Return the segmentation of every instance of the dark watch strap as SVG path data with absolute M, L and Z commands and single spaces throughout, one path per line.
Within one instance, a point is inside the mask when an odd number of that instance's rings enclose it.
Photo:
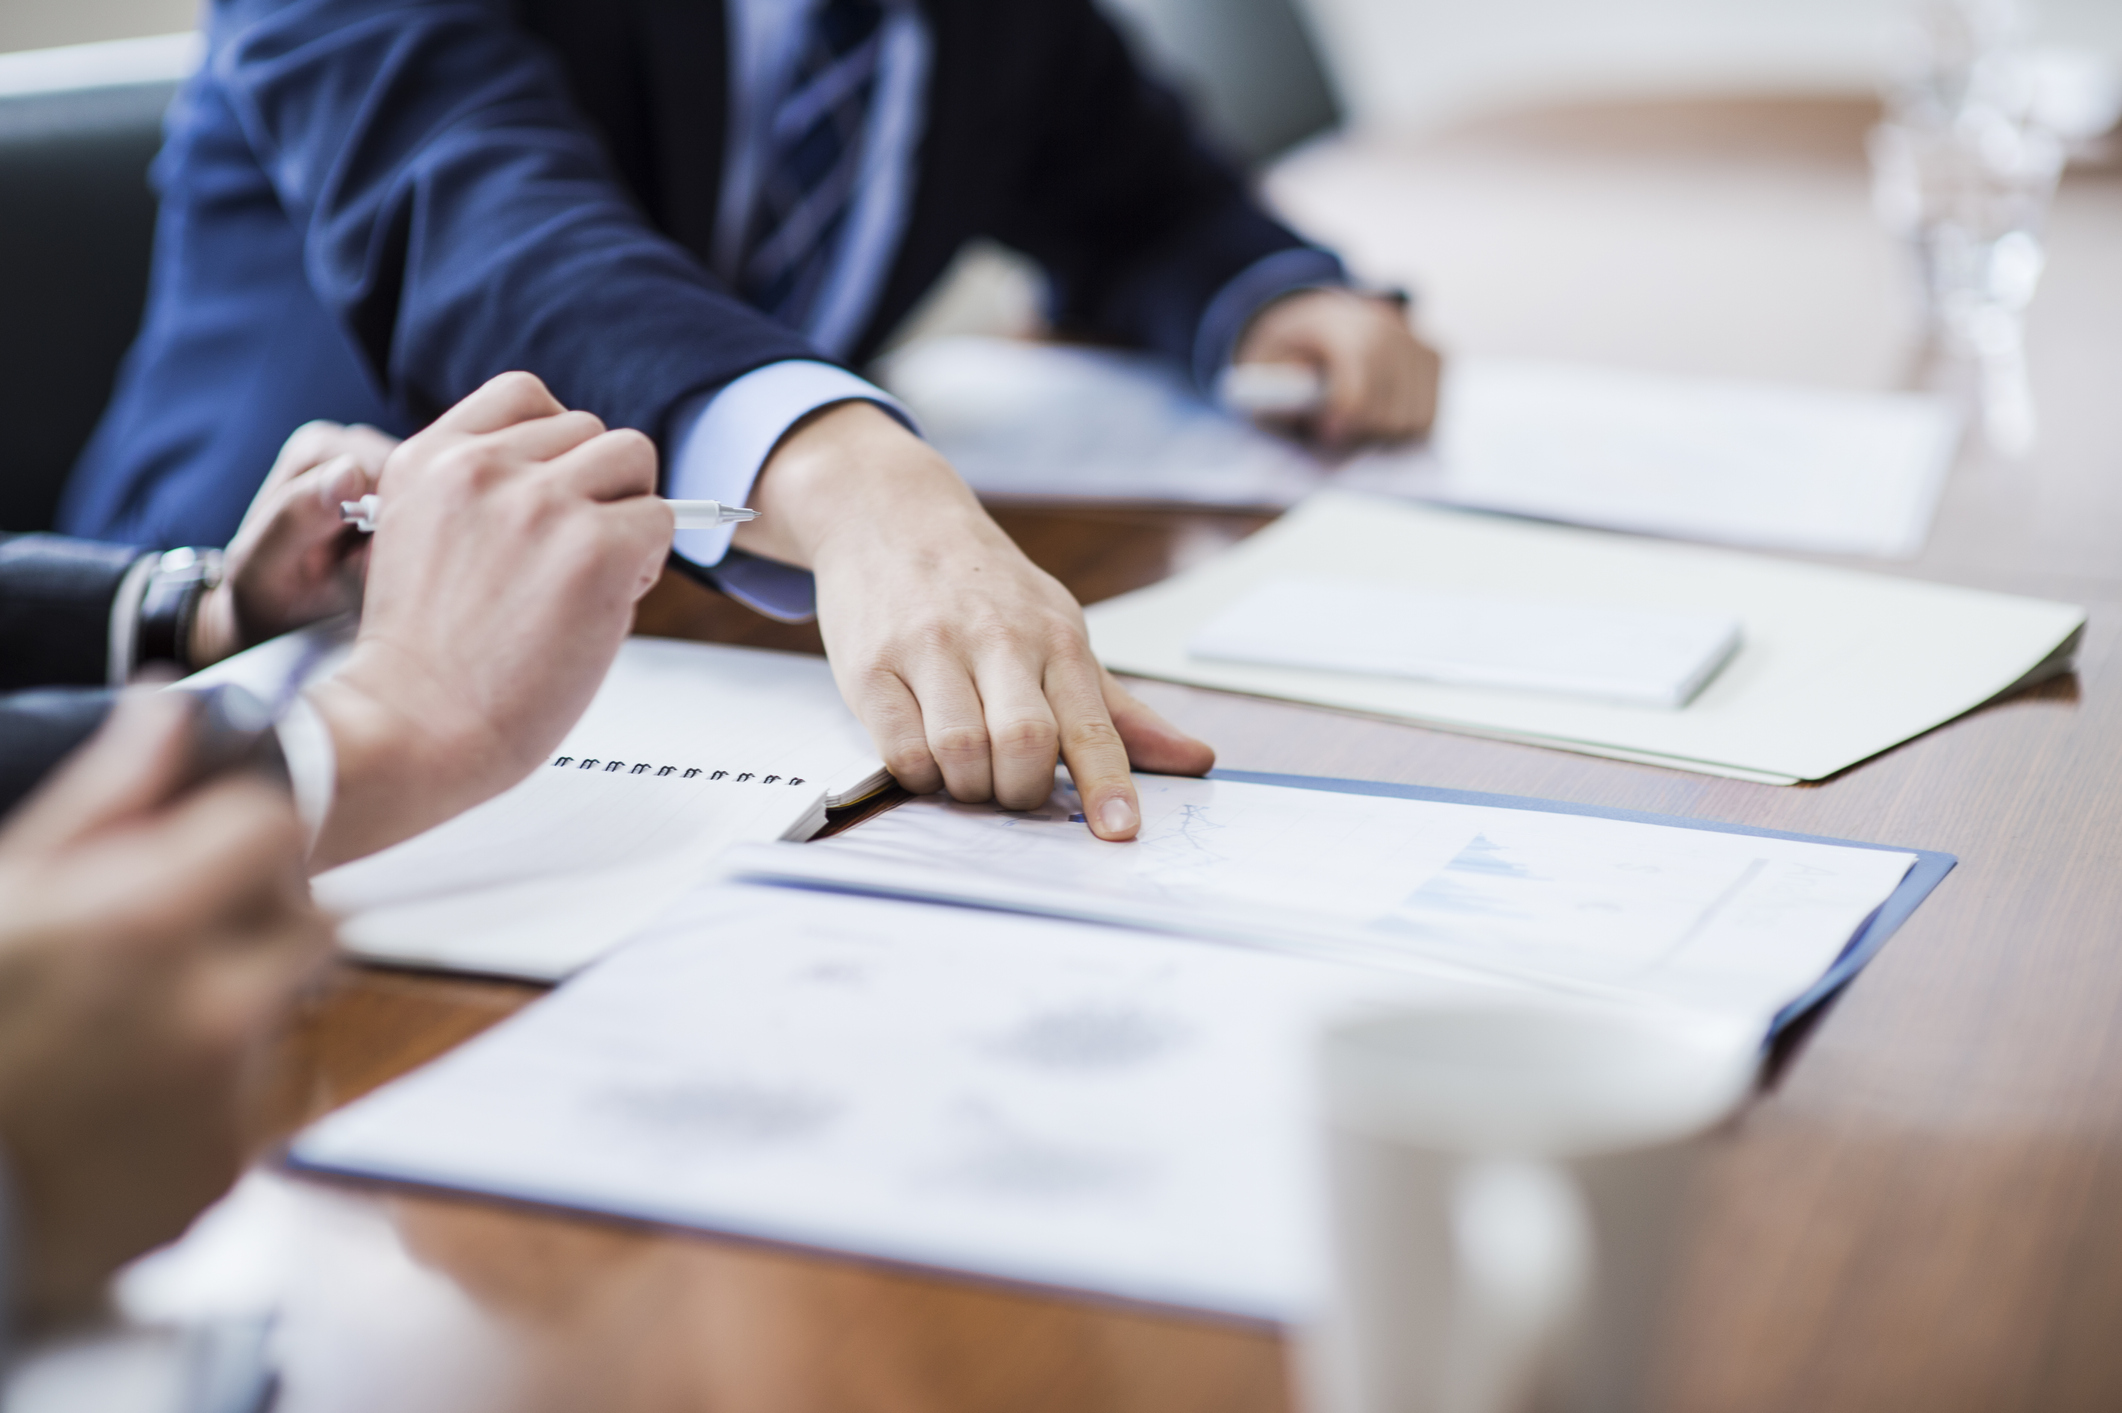
M 156 662 L 172 664 L 181 670 L 189 670 L 192 628 L 200 600 L 221 581 L 222 557 L 220 550 L 181 548 L 164 552 L 150 574 L 142 598 L 136 627 L 135 666 Z

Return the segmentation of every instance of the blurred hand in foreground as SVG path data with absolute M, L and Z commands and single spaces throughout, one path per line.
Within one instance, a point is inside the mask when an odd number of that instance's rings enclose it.
M 303 877 L 303 833 L 283 792 L 251 776 L 231 776 L 182 793 L 195 702 L 180 694 L 142 692 L 124 697 L 105 726 L 0 828 L 0 1144 L 4 1144 L 21 1242 L 15 1274 L 17 1312 L 34 1328 L 92 1314 L 109 1277 L 121 1264 L 179 1234 L 195 1214 L 231 1186 L 255 1142 L 260 1068 L 298 992 L 329 954 L 329 925 L 310 905 Z
M 1292 429 L 1330 450 L 1346 450 L 1363 443 L 1404 440 L 1427 432 L 1435 418 L 1442 357 L 1414 334 L 1403 306 L 1392 300 L 1341 289 L 1313 289 L 1274 300 L 1253 317 L 1240 339 L 1233 361 L 1237 364 L 1291 364 L 1315 368 L 1325 379 L 1324 408 L 1292 420 Z
M 338 789 L 311 864 L 320 868 L 366 854 L 437 824 L 517 783 L 542 761 L 584 711 L 630 629 L 634 606 L 659 575 L 673 538 L 673 513 L 655 496 L 657 457 L 652 441 L 635 431 L 608 431 L 595 415 L 565 410 L 535 376 L 512 373 L 498 376 L 390 453 L 377 486 L 383 509 L 371 544 L 360 628 L 348 663 L 305 694 L 330 731 L 338 758 Z

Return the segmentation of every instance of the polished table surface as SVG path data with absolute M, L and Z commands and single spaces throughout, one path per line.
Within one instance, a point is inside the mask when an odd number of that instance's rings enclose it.
M 2091 616 L 2076 675 L 1987 707 L 1815 787 L 1773 788 L 1474 739 L 1150 682 L 1145 697 L 1220 749 L 1222 764 L 1561 798 L 1951 851 L 1962 864 L 1860 978 L 1782 1051 L 1758 1099 L 1721 1138 L 1689 1222 L 1691 1254 L 1668 1315 L 1654 1407 L 1692 1410 L 2113 1409 L 2122 1399 L 2122 810 L 2122 701 L 2114 646 L 2122 609 L 2122 175 L 2098 165 L 2068 178 L 2050 228 L 2051 264 L 2031 324 L 2043 442 L 2018 465 L 1972 449 L 1955 469 L 1927 552 L 1885 571 L 2085 603 Z M 1276 1333 L 806 1254 L 463 1200 L 355 1189 L 262 1175 L 242 1197 L 295 1270 L 283 1317 L 286 1410 L 1048 1409 L 1267 1410 L 1292 1407 L 1285 1341 Z M 1861 150 L 1864 104 L 1819 102 L 1631 106 L 1502 121 L 1425 142 L 1343 139 L 1284 163 L 1269 192 L 1374 277 L 1419 284 L 1430 329 L 1453 348 L 1556 355 L 1851 387 L 1893 387 L 1907 357 L 1897 252 L 1869 224 Z M 301 1019 L 274 1077 L 283 1126 L 347 1101 L 535 1000 L 534 988 L 347 966 Z M 1150 582 L 1251 532 L 1259 517 L 1146 510 L 1013 508 L 1000 516 L 1029 552 L 1089 601 Z M 816 650 L 815 632 L 768 624 L 675 580 L 643 605 L 641 631 Z

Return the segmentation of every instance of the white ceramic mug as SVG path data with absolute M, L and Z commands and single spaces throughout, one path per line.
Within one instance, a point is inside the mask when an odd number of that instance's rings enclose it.
M 1587 1005 L 1487 1002 L 1426 1005 L 1344 1022 L 1323 1035 L 1316 1058 L 1332 1206 L 1334 1284 L 1331 1302 L 1305 1344 L 1305 1374 L 1314 1413 L 1513 1413 L 1534 1407 L 1596 1413 L 1633 1408 L 1678 1228 L 1677 1216 L 1700 1137 L 1735 1108 L 1750 1087 L 1758 1059 L 1758 1032 L 1690 1016 Z

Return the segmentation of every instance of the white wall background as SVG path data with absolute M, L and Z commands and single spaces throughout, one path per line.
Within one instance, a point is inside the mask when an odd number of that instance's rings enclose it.
M 1188 92 L 1226 146 L 1256 161 L 1332 122 L 1338 113 L 1365 124 L 1426 128 L 1524 104 L 1606 97 L 1746 91 L 1805 92 L 1866 90 L 1875 83 L 1891 52 L 1893 31 L 1914 0 L 1103 0 L 1151 57 Z M 201 0 L 0 0 L 0 52 L 178 31 L 191 27 Z M 2023 0 L 2036 39 L 2094 47 L 2122 65 L 2122 0 Z
M 0 52 L 51 47 L 183 31 L 194 25 L 202 0 L 0 0 Z
M 1300 0 L 1343 108 L 1358 124 L 1434 128 L 1473 115 L 1534 103 L 1618 96 L 1693 95 L 1743 91 L 1787 93 L 1861 91 L 1872 87 L 1890 62 L 1898 29 L 1911 11 L 1911 0 Z M 2034 0 L 2026 6 L 2031 39 L 2096 47 L 2122 63 L 2122 0 Z

